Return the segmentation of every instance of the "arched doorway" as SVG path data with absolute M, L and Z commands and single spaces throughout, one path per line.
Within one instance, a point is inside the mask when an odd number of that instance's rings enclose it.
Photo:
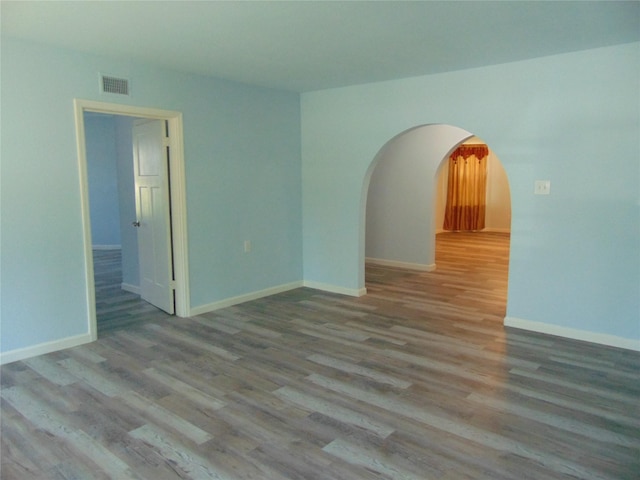
M 508 259 L 510 216 L 510 198 L 507 176 L 496 154 L 489 149 L 490 154 L 487 158 L 487 227 L 476 236 L 443 234 L 442 220 L 446 193 L 446 179 L 449 155 L 460 145 L 466 142 L 478 143 L 483 141 L 470 132 L 448 125 L 435 124 L 415 127 L 399 134 L 384 145 L 373 160 L 365 178 L 361 237 L 363 254 L 361 267 L 363 278 L 366 282 L 365 266 L 371 264 L 416 271 L 432 271 L 436 269 L 436 252 L 437 238 L 446 238 L 448 246 L 453 241 L 464 238 L 467 246 L 474 240 L 482 240 L 484 248 L 501 248 L 506 245 Z

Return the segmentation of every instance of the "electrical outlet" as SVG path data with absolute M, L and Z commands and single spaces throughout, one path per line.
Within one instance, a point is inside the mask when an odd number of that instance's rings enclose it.
M 247 253 L 251 252 L 251 241 L 249 240 L 245 240 L 244 243 L 244 252 Z
M 550 181 L 548 180 L 536 180 L 535 183 L 534 190 L 534 194 L 539 195 L 549 195 L 550 193 Z

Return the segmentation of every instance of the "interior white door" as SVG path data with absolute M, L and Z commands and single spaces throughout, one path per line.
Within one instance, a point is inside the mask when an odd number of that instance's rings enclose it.
M 172 252 L 168 160 L 165 121 L 159 120 L 139 120 L 134 123 L 133 136 L 136 212 L 137 218 L 133 225 L 137 227 L 141 298 L 167 312 L 173 315 L 175 307 L 174 302 L 173 270 Z

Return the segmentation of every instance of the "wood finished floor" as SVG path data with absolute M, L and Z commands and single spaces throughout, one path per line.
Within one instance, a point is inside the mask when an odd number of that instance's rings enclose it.
M 120 249 L 111 249 L 107 250 L 93 250 L 94 268 L 94 280 L 96 300 L 96 310 L 98 334 L 100 335 L 113 330 L 126 328 L 144 321 L 167 319 L 169 315 L 150 304 L 140 299 L 139 295 L 121 289 L 122 279 L 122 258 Z
M 439 234 L 436 272 L 419 273 L 384 267 L 367 267 L 368 295 L 356 299 L 303 288 L 189 319 L 140 315 L 139 321 L 106 331 L 95 343 L 2 366 L 2 479 L 341 479 L 640 479 L 640 357 L 639 353 L 502 328 L 505 304 L 508 237 L 504 235 Z

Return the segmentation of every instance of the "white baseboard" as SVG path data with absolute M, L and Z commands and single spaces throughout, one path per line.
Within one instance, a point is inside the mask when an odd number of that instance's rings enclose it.
M 291 290 L 293 289 L 302 287 L 303 285 L 302 281 L 299 281 L 281 285 L 258 291 L 253 292 L 207 304 L 191 308 L 189 312 L 189 316 L 194 316 L 224 308 L 250 301 Z
M 573 339 L 604 345 L 636 351 L 640 351 L 640 340 L 635 340 L 601 333 L 569 328 L 541 322 L 526 320 L 514 317 L 504 317 L 504 324 L 505 326 Z
M 0 353 L 0 365 L 2 365 L 29 358 L 77 346 L 91 342 L 95 340 L 89 333 L 79 335 L 58 340 L 47 342 L 32 346 L 13 350 L 6 352 Z
M 365 262 L 371 264 L 385 266 L 408 269 L 413 270 L 430 272 L 436 270 L 436 264 L 421 264 L 405 262 L 383 259 L 368 257 L 366 257 Z
M 116 250 L 121 249 L 121 245 L 92 245 L 92 249 L 95 250 Z
M 350 289 L 333 285 L 309 281 L 298 281 L 246 294 L 191 308 L 189 312 L 189 316 L 194 316 L 236 305 L 246 302 L 273 295 L 298 288 L 305 287 L 316 289 L 332 293 L 336 293 L 356 297 L 362 296 L 366 294 L 366 288 L 358 289 Z
M 363 296 L 367 294 L 366 288 L 354 289 L 318 282 L 310 281 L 304 281 L 302 286 L 328 292 L 340 294 L 354 297 L 358 297 Z
M 121 289 L 135 294 L 140 295 L 140 287 L 135 285 L 128 284 L 123 282 L 122 284 L 121 282 Z

